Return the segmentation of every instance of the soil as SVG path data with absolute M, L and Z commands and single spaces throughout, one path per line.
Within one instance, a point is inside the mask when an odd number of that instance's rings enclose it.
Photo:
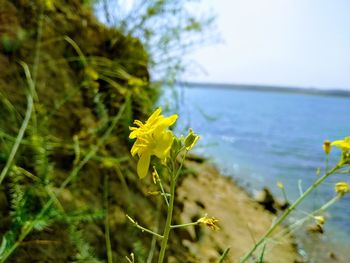
M 226 262 L 235 262 L 254 246 L 255 242 L 267 231 L 275 217 L 275 215 L 266 210 L 251 198 L 250 198 L 246 192 L 235 184 L 230 178 L 222 176 L 212 165 L 205 162 L 201 164 L 190 160 L 186 165 L 192 173 L 184 179 L 181 186 L 178 191 L 179 199 L 184 203 L 184 207 L 181 217 L 182 223 L 190 222 L 207 214 L 208 216 L 218 218 L 220 230 L 214 231 L 208 228 L 201 227 L 198 230 L 193 227 L 190 231 L 192 238 L 198 242 L 193 243 L 183 242 L 193 254 L 197 255 L 199 262 L 215 262 L 220 255 L 226 248 L 230 249 Z M 271 242 L 266 246 L 264 256 L 264 262 L 286 263 L 299 262 L 300 258 L 297 253 L 293 238 L 288 236 L 275 242 Z M 256 254 L 256 258 L 260 255 L 261 249 Z

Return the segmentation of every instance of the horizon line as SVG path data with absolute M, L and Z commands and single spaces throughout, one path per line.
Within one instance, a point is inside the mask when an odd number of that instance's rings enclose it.
M 177 81 L 176 83 L 181 85 L 196 86 L 201 86 L 204 88 L 219 88 L 241 90 L 248 90 L 274 92 L 296 93 L 300 93 L 314 95 L 334 96 L 343 97 L 350 97 L 350 90 L 347 90 L 339 88 L 323 88 L 311 87 L 289 86 L 278 85 L 264 84 L 251 84 L 229 83 L 202 82 L 194 81 Z

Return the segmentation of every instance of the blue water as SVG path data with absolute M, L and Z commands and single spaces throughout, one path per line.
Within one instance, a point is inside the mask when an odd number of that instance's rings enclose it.
M 298 198 L 300 185 L 304 190 L 317 179 L 316 168 L 325 169 L 326 157 L 322 149 L 323 141 L 327 139 L 332 140 L 341 139 L 346 136 L 350 136 L 350 99 L 346 98 L 272 92 L 264 92 L 194 87 L 184 88 L 177 87 L 179 99 L 176 111 L 180 116 L 177 128 L 178 132 L 185 132 L 189 126 L 202 137 L 197 148 L 197 152 L 211 158 L 224 174 L 232 176 L 249 189 L 260 189 L 266 185 L 277 195 L 282 196 L 276 185 L 277 180 L 283 182 L 287 190 L 288 198 L 292 201 Z M 350 195 L 347 195 L 330 209 L 328 214 L 329 220 L 326 225 L 326 230 L 328 238 L 338 241 L 350 243 Z M 334 183 L 340 180 L 350 182 L 350 175 L 333 176 L 308 199 L 299 211 L 306 212 L 319 207 L 334 196 Z M 161 100 L 163 105 L 175 108 L 174 98 L 167 92 Z M 334 164 L 339 156 L 337 149 L 333 149 L 330 165 Z

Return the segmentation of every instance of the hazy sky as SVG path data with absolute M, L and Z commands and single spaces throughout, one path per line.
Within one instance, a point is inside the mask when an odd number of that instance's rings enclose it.
M 203 0 L 204 3 L 212 7 L 217 15 L 217 23 L 224 43 L 209 47 L 204 47 L 190 55 L 190 58 L 195 60 L 205 69 L 206 73 L 190 70 L 185 79 L 195 81 L 235 83 L 284 85 L 293 86 L 350 89 L 350 0 Z

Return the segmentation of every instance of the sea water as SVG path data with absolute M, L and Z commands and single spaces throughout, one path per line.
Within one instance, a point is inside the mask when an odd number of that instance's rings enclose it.
M 176 130 L 183 133 L 190 127 L 202 137 L 198 144 L 197 152 L 211 159 L 225 175 L 233 176 L 242 185 L 252 192 L 266 186 L 276 195 L 282 197 L 281 190 L 275 185 L 278 180 L 285 185 L 289 201 L 293 201 L 318 178 L 317 169 L 323 172 L 326 168 L 326 156 L 322 149 L 323 142 L 327 139 L 333 141 L 350 135 L 350 98 L 310 95 L 295 93 L 269 92 L 201 87 L 200 85 L 195 87 L 176 87 L 177 99 L 167 91 L 162 98 L 160 104 L 167 109 L 167 106 L 178 112 L 180 116 Z M 337 253 L 342 253 L 340 247 L 350 247 L 350 195 L 343 198 L 327 211 L 326 234 L 321 237 L 335 247 Z M 314 210 L 335 196 L 334 184 L 340 180 L 350 183 L 350 174 L 332 176 L 312 195 L 307 199 L 294 216 L 298 217 L 307 215 L 308 211 Z M 339 150 L 333 148 L 328 166 L 333 166 L 339 157 Z M 321 261 L 326 262 L 327 258 Z

